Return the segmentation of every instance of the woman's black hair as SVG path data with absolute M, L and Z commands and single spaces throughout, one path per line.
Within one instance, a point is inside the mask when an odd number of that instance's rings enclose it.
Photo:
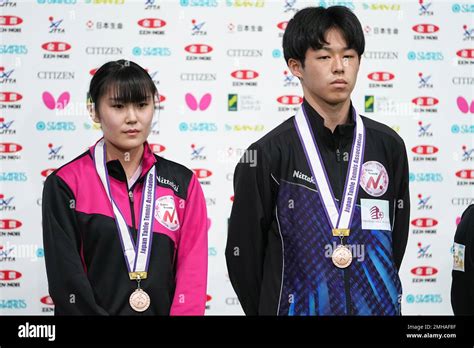
M 122 59 L 122 60 L 108 62 L 101 66 L 95 73 L 91 81 L 88 94 L 89 102 L 93 103 L 96 113 L 99 109 L 99 102 L 101 97 L 110 91 L 113 97 L 116 101 L 124 104 L 131 103 L 139 103 L 144 101 L 151 96 L 152 100 L 157 93 L 157 89 L 152 79 L 146 70 L 134 62 Z
M 304 69 L 305 54 L 309 48 L 316 50 L 322 48 L 324 44 L 328 44 L 325 40 L 325 36 L 328 30 L 335 28 L 340 30 L 347 44 L 348 48 L 353 49 L 357 52 L 360 58 L 364 52 L 365 46 L 365 41 L 362 27 L 358 19 L 352 11 L 346 7 L 342 6 L 333 6 L 328 8 L 320 7 L 311 7 L 305 8 L 297 12 L 293 18 L 288 23 L 283 38 L 283 46 L 284 56 L 287 63 L 292 58 L 300 61 Z

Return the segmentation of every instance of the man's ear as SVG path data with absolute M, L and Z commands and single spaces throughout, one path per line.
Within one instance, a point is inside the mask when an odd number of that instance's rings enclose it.
M 299 78 L 302 78 L 302 69 L 303 71 L 302 65 L 300 61 L 293 58 L 290 58 L 288 61 L 288 66 L 290 70 L 291 73 L 295 76 Z

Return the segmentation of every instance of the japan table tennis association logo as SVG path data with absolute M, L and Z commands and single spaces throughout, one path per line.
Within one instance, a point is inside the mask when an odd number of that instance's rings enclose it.
M 185 96 L 185 101 L 187 106 L 193 111 L 198 111 L 196 110 L 204 111 L 209 107 L 212 101 L 212 95 L 209 93 L 204 94 L 200 99 L 199 102 L 193 94 L 189 93 L 188 92 Z
M 172 195 L 163 196 L 158 198 L 155 202 L 155 209 L 154 216 L 157 221 L 162 225 L 171 231 L 175 231 L 179 229 L 180 225 L 174 199 Z
M 461 96 L 460 96 L 456 99 L 456 103 L 458 107 L 458 108 L 461 112 L 465 114 L 469 113 L 474 114 L 474 100 L 472 100 L 469 102 L 468 100 Z
M 69 104 L 70 100 L 70 96 L 69 92 L 65 92 L 61 93 L 57 99 L 50 93 L 50 92 L 46 91 L 42 93 L 42 99 L 44 104 L 48 109 L 52 110 L 56 109 L 61 110 L 63 109 Z
M 384 166 L 380 163 L 376 161 L 368 161 L 363 164 L 361 174 L 360 184 L 364 191 L 370 195 L 376 197 L 380 197 L 387 191 L 389 182 L 389 177 L 387 172 Z

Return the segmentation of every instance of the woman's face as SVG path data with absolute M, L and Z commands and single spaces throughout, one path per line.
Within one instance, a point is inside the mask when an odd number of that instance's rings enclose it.
M 95 122 L 100 122 L 105 140 L 111 143 L 120 150 L 124 151 L 128 151 L 141 146 L 146 140 L 150 132 L 152 119 L 154 114 L 154 99 L 152 95 L 148 95 L 146 99 L 138 103 L 131 103 L 125 104 L 118 100 L 114 99 L 114 95 L 110 90 L 100 98 L 98 114 L 95 115 Z

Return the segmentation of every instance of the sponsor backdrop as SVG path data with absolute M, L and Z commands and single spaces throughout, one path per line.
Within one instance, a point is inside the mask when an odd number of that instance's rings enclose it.
M 344 5 L 354 10 L 363 24 L 367 43 L 353 100 L 358 111 L 395 129 L 405 140 L 410 163 L 411 211 L 409 239 L 401 274 L 404 290 L 402 305 L 404 314 L 451 314 L 450 288 L 453 253 L 453 236 L 462 211 L 473 201 L 474 175 L 473 119 L 474 115 L 474 31 L 472 2 L 427 0 L 358 2 L 354 1 L 183 0 L 179 1 L 133 0 L 0 0 L 0 85 L 0 314 L 52 314 L 54 307 L 48 295 L 41 230 L 41 198 L 43 183 L 49 173 L 81 153 L 101 136 L 101 131 L 88 117 L 85 104 L 88 85 L 94 71 L 106 61 L 124 58 L 137 62 L 149 71 L 161 95 L 149 140 L 156 153 L 184 164 L 194 170 L 204 188 L 210 220 L 209 237 L 209 268 L 207 314 L 241 314 L 242 310 L 229 281 L 224 256 L 227 225 L 233 198 L 233 170 L 246 147 L 293 114 L 301 101 L 302 92 L 298 80 L 289 73 L 283 58 L 281 42 L 286 23 L 298 9 L 311 5 Z

